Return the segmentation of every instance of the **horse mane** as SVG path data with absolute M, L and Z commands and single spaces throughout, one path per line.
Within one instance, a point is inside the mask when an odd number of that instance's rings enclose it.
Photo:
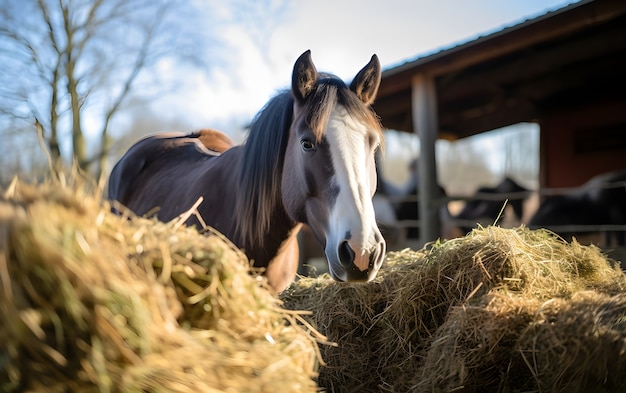
M 271 215 L 280 199 L 280 179 L 279 175 L 282 171 L 282 164 L 288 138 L 288 132 L 293 116 L 293 98 L 290 91 L 285 91 L 272 98 L 253 120 L 245 143 L 243 147 L 244 151 L 239 174 L 240 191 L 237 197 L 236 221 L 236 229 L 241 239 L 246 243 L 259 246 L 262 242 L 262 237 L 269 229 Z
M 253 119 L 244 148 L 243 158 L 238 176 L 241 188 L 237 200 L 236 228 L 240 237 L 245 243 L 258 246 L 263 246 L 263 237 L 269 232 L 272 215 L 281 203 L 281 176 L 285 152 L 294 115 L 293 111 L 294 99 L 290 90 L 285 90 L 276 95 L 266 105 Z M 311 129 L 319 142 L 322 138 L 331 113 L 337 104 L 344 106 L 347 112 L 382 136 L 382 128 L 378 118 L 370 107 L 363 104 L 347 87 L 343 81 L 330 74 L 320 73 L 317 87 L 307 99 L 301 112 L 305 115 L 304 121 Z

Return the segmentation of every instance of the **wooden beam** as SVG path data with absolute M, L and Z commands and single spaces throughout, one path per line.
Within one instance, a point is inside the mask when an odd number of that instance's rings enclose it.
M 448 114 L 440 117 L 440 133 L 447 133 L 462 138 L 503 127 L 522 122 L 529 122 L 536 121 L 540 118 L 541 114 L 540 110 L 531 102 L 523 100 L 502 100 L 502 101 L 490 103 L 475 109 L 485 111 L 479 116 L 470 116 L 462 112 Z
M 436 166 L 435 143 L 438 133 L 438 122 L 436 88 L 433 78 L 424 74 L 417 74 L 412 79 L 412 114 L 414 131 L 418 134 L 420 141 L 420 152 L 418 170 L 418 179 L 419 215 L 421 223 L 419 240 L 422 245 L 438 238 L 440 233 L 439 208 L 440 191 L 438 186 Z

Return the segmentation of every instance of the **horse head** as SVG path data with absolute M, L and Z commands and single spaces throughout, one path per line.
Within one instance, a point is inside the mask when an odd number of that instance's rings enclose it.
M 384 259 L 386 244 L 376 223 L 372 198 L 376 188 L 376 176 L 375 153 L 382 142 L 381 124 L 371 108 L 381 80 L 381 67 L 375 54 L 369 62 L 356 76 L 348 88 L 340 79 L 332 75 L 318 72 L 312 61 L 310 51 L 306 51 L 298 58 L 293 69 L 291 91 L 293 98 L 293 118 L 286 147 L 281 182 L 283 204 L 288 214 L 293 220 L 307 224 L 324 248 L 331 276 L 337 281 L 369 281 L 374 278 Z

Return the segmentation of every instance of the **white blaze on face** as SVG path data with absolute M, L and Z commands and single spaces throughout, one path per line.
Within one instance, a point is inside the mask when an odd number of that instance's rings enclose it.
M 367 269 L 367 258 L 358 258 L 363 255 L 375 248 L 378 239 L 382 238 L 376 223 L 372 199 L 372 195 L 376 187 L 376 180 L 372 147 L 368 142 L 368 135 L 370 131 L 362 124 L 357 122 L 349 116 L 343 107 L 339 106 L 330 117 L 325 135 L 329 145 L 335 174 L 335 180 L 340 190 L 329 218 L 329 232 L 327 238 L 327 253 L 337 250 L 340 244 L 346 240 L 356 255 L 355 264 L 362 271 Z

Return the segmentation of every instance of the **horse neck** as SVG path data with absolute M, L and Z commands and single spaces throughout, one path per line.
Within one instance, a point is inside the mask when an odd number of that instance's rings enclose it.
M 232 225 L 227 236 L 232 239 L 236 245 L 244 250 L 250 259 L 254 261 L 254 266 L 266 268 L 279 252 L 282 245 L 299 226 L 288 215 L 280 198 L 281 192 L 276 192 L 273 200 L 264 200 L 259 203 L 268 211 L 259 211 L 250 209 L 246 212 L 242 212 L 238 203 L 234 203 L 233 215 L 238 218 L 232 221 Z M 246 191 L 240 190 L 239 178 L 236 174 L 241 168 L 244 152 L 244 148 L 237 148 L 238 171 L 229 177 L 229 187 L 233 190 L 225 195 L 232 195 L 236 198 L 240 198 Z M 255 225 L 251 225 L 257 220 L 256 214 L 266 214 L 270 218 L 268 228 L 260 233 Z
M 264 274 L 270 287 L 277 293 L 285 289 L 294 279 L 296 275 L 299 262 L 299 252 L 297 236 L 303 224 L 293 222 L 289 217 L 280 200 L 273 212 L 269 229 L 264 235 L 260 244 L 255 244 L 248 247 L 243 247 L 248 257 L 253 263 L 254 267 L 265 269 Z
M 248 245 L 246 249 L 250 249 L 249 257 L 254 260 L 254 266 L 267 267 L 278 254 L 283 243 L 288 239 L 295 228 L 299 228 L 299 225 L 291 220 L 280 202 L 274 211 L 273 211 L 269 229 L 262 237 L 260 243 Z

